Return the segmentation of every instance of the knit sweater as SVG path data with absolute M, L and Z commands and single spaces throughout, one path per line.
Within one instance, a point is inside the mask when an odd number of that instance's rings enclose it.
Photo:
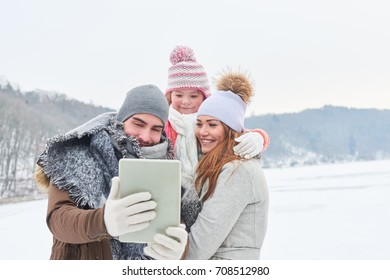
M 267 184 L 259 160 L 255 159 L 245 161 L 243 160 L 238 160 L 225 164 L 220 173 L 217 182 L 214 194 L 203 203 L 201 212 L 199 213 L 198 218 L 192 227 L 189 236 L 189 245 L 187 259 L 259 259 L 261 249 L 267 228 L 269 198 Z M 205 194 L 208 187 L 207 181 L 201 191 L 201 195 Z

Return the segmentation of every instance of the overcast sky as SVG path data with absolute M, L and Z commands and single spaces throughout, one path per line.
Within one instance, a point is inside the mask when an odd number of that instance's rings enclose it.
M 170 52 L 178 44 L 192 46 L 199 63 L 205 67 L 210 80 L 221 70 L 228 66 L 250 73 L 256 89 L 253 101 L 248 110 L 248 115 L 300 111 L 307 108 L 319 108 L 326 104 L 363 108 L 390 109 L 390 0 L 277 0 L 273 1 L 259 0 L 232 1 L 228 0 L 204 0 L 190 1 L 168 0 L 161 1 L 109 0 L 105 1 L 93 0 L 0 0 L 0 76 L 18 84 L 22 90 L 40 89 L 59 92 L 80 100 L 117 109 L 121 104 L 127 91 L 136 86 L 147 83 L 155 84 L 165 91 Z

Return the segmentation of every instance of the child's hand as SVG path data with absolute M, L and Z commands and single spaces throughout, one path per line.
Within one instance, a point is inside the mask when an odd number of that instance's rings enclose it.
M 252 158 L 259 155 L 261 152 L 263 148 L 264 140 L 261 134 L 256 132 L 248 132 L 235 139 L 236 142 L 240 142 L 233 148 L 234 153 L 246 159 Z

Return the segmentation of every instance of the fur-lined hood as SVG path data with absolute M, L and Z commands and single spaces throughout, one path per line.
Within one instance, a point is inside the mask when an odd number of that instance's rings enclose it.
M 37 164 L 35 164 L 34 179 L 36 182 L 38 186 L 42 191 L 47 192 L 48 189 L 50 184 L 50 180 L 45 174 L 42 167 Z

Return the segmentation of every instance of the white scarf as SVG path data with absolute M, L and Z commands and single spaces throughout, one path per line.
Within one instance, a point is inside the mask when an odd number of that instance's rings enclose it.
M 180 160 L 182 165 L 182 185 L 187 186 L 194 186 L 194 177 L 196 168 L 198 161 L 198 156 L 196 139 L 195 134 L 196 117 L 196 113 L 192 114 L 182 114 L 170 106 L 169 113 L 169 120 L 172 126 L 177 133 L 177 137 L 174 149 L 176 158 Z

